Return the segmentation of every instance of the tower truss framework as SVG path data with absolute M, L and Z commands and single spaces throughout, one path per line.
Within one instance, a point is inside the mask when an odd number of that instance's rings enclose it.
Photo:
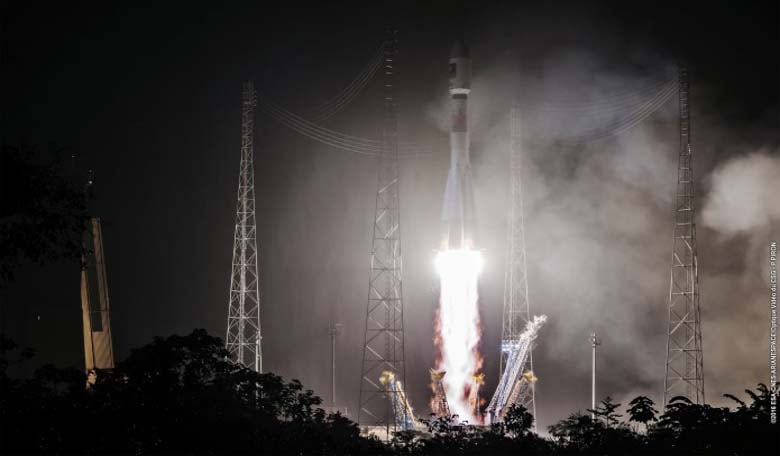
M 688 69 L 682 65 L 679 70 L 679 114 L 680 144 L 678 164 L 678 178 L 676 190 L 673 242 L 669 298 L 667 350 L 664 389 L 664 406 L 675 396 L 683 396 L 697 404 L 704 404 L 703 357 L 701 335 L 701 326 L 695 218 L 695 191 L 692 155 L 689 102 L 689 88 Z
M 436 371 L 432 368 L 430 371 L 431 379 L 431 383 L 434 395 L 431 401 L 431 412 L 438 418 L 442 418 L 451 419 L 451 412 L 448 405 L 446 394 L 442 380 L 446 372 L 444 371 Z
M 510 164 L 510 180 L 507 255 L 505 275 L 500 367 L 499 379 L 503 377 L 508 361 L 508 357 L 519 346 L 520 338 L 530 319 L 530 308 L 528 292 L 527 265 L 524 226 L 524 215 L 522 181 L 523 159 L 522 154 L 521 113 L 517 105 L 511 109 Z M 523 405 L 536 418 L 534 382 L 526 382 L 520 390 L 516 402 Z M 520 373 L 533 372 L 533 365 L 531 347 L 528 347 L 528 357 L 520 368 Z
M 381 148 L 378 158 L 378 177 L 370 263 L 370 270 L 358 413 L 358 424 L 362 427 L 383 427 L 386 437 L 399 430 L 397 422 L 406 422 L 408 417 L 399 418 L 393 416 L 393 403 L 398 403 L 398 398 L 392 397 L 399 393 L 378 380 L 386 370 L 405 385 L 402 275 L 399 188 L 397 108 L 394 96 L 395 84 L 396 33 L 393 29 L 388 34 L 383 50 L 384 109 Z
M 226 346 L 233 360 L 262 373 L 260 308 L 255 206 L 253 152 L 254 140 L 254 123 L 256 95 L 253 83 L 245 82 L 242 88 L 242 109 L 241 152 L 232 266 L 230 284 L 229 308 L 227 323 Z

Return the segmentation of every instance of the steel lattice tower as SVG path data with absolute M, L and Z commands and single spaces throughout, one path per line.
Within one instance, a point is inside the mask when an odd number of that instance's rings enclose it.
M 438 418 L 451 419 L 451 412 L 448 405 L 447 399 L 442 380 L 446 372 L 442 371 L 436 371 L 432 369 L 430 371 L 432 384 L 434 395 L 433 399 L 431 401 L 431 412 Z
M 233 360 L 262 373 L 261 333 L 260 316 L 259 283 L 257 257 L 253 153 L 254 131 L 254 113 L 256 102 L 256 96 L 253 83 L 247 82 L 242 85 L 242 131 L 240 167 L 235 228 L 226 341 L 226 346 Z
M 523 206 L 522 175 L 521 117 L 519 108 L 513 107 L 511 113 L 510 197 L 508 225 L 507 258 L 505 274 L 503 316 L 501 355 L 499 376 L 503 376 L 511 348 L 519 343 L 520 336 L 530 318 L 530 309 L 528 295 L 527 273 Z M 522 389 L 517 401 L 536 417 L 534 390 L 534 384 L 530 382 Z M 530 347 L 526 364 L 521 367 L 521 372 L 533 371 L 532 355 Z
M 676 189 L 675 220 L 670 286 L 666 370 L 664 385 L 664 405 L 674 396 L 684 396 L 697 404 L 704 404 L 703 357 L 702 352 L 698 273 L 694 199 L 694 177 L 692 165 L 692 152 L 690 131 L 688 70 L 682 66 L 679 71 L 679 93 L 680 145 L 678 167 L 678 180 Z
M 394 94 L 396 44 L 396 30 L 391 30 L 383 46 L 384 109 L 381 152 L 378 157 L 378 178 L 371 254 L 368 298 L 365 325 L 365 332 L 358 414 L 358 424 L 362 426 L 385 426 L 389 438 L 391 432 L 398 430 L 393 414 L 391 395 L 397 394 L 378 381 L 384 371 L 389 371 L 405 385 L 401 241 L 400 228 L 397 110 Z

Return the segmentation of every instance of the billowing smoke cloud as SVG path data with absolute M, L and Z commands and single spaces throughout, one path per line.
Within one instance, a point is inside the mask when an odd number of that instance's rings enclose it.
M 768 226 L 773 222 L 780 221 L 780 205 L 777 200 L 780 193 L 780 157 L 770 155 L 764 150 L 746 156 L 730 160 L 716 168 L 711 176 L 711 187 L 702 212 L 702 220 L 704 224 L 726 235 L 744 234 Z
M 504 264 L 508 178 L 508 111 L 515 92 L 523 113 L 524 193 L 531 314 L 548 314 L 551 323 L 541 331 L 533 358 L 538 376 L 537 406 L 540 429 L 574 410 L 589 407 L 590 347 L 586 338 L 595 329 L 604 343 L 599 350 L 598 398 L 610 395 L 623 403 L 642 393 L 660 403 L 663 384 L 678 142 L 676 88 L 651 114 L 631 128 L 595 140 L 588 134 L 631 112 L 625 101 L 637 92 L 643 105 L 663 90 L 674 67 L 672 61 L 636 54 L 643 71 L 627 73 L 594 53 L 579 51 L 547 56 L 541 77 L 529 70 L 510 80 L 512 69 L 502 57 L 493 62 L 475 62 L 472 118 L 474 179 L 480 246 L 485 249 L 486 271 L 482 278 L 480 309 L 484 322 L 485 395 L 492 394 L 496 381 Z M 697 172 L 700 214 L 699 251 L 705 357 L 705 380 L 709 403 L 722 404 L 722 392 L 739 393 L 762 379 L 762 364 L 752 354 L 762 346 L 764 335 L 761 316 L 764 239 L 768 227 L 780 217 L 780 207 L 771 199 L 780 193 L 780 160 L 766 151 L 723 163 L 719 157 L 732 155 L 745 145 L 722 120 L 714 117 L 706 99 L 693 97 L 696 137 L 694 159 Z M 725 234 L 742 233 L 748 235 L 743 241 L 724 245 L 710 228 Z M 447 123 L 436 117 L 447 113 L 440 100 L 427 110 L 439 126 Z M 585 133 L 586 142 L 568 140 L 579 132 Z M 695 93 L 706 94 L 705 88 L 698 85 Z M 750 335 L 738 328 L 752 327 Z
M 497 383 L 506 244 L 509 165 L 509 108 L 517 91 L 523 116 L 525 222 L 531 314 L 547 314 L 549 322 L 541 331 L 533 354 L 540 430 L 573 412 L 590 407 L 590 332 L 596 330 L 603 342 L 599 349 L 598 397 L 609 395 L 624 403 L 641 393 L 662 401 L 678 143 L 677 104 L 674 96 L 633 129 L 584 144 L 560 140 L 578 132 L 587 132 L 612 123 L 629 93 L 655 86 L 652 82 L 667 75 L 673 59 L 635 52 L 631 61 L 613 59 L 592 50 L 553 52 L 525 61 L 518 70 L 505 53 L 489 54 L 505 45 L 504 36 L 495 39 L 473 39 L 474 75 L 470 105 L 477 241 L 485 262 L 479 286 L 484 382 L 483 397 L 488 401 Z M 280 167 L 260 166 L 282 208 L 271 207 L 275 223 L 260 237 L 266 241 L 261 268 L 267 275 L 267 322 L 296 316 L 295 326 L 271 325 L 264 329 L 268 364 L 283 375 L 299 378 L 319 392 L 329 390 L 327 343 L 313 349 L 307 344 L 291 345 L 290 340 L 308 341 L 312 334 L 325 338 L 324 320 L 335 318 L 346 326 L 339 343 L 338 398 L 356 407 L 365 313 L 366 276 L 376 180 L 375 161 L 366 157 L 356 158 L 324 149 L 315 155 L 304 143 L 285 177 L 270 175 Z M 707 399 L 715 405 L 723 392 L 738 393 L 765 378 L 764 266 L 766 229 L 747 228 L 743 236 L 725 237 L 708 222 L 702 223 L 702 213 L 712 212 L 724 158 L 759 149 L 734 131 L 707 99 L 704 85 L 693 85 L 694 159 L 697 181 L 698 232 Z M 404 269 L 406 392 L 417 413 L 425 417 L 430 396 L 428 368 L 435 367 L 434 323 L 438 292 L 433 258 L 440 239 L 442 199 L 450 160 L 446 134 L 449 122 L 445 51 L 429 54 L 440 62 L 440 70 L 430 73 L 435 92 L 423 85 L 401 111 L 402 132 L 421 131 L 418 135 L 402 134 L 403 140 L 427 142 L 426 134 L 437 137 L 433 155 L 400 162 Z M 328 276 L 310 258 L 328 258 Z M 305 281 L 308 287 L 290 286 L 289 280 Z M 742 195 L 735 204 L 746 204 Z M 308 219 L 319 221 L 315 229 Z

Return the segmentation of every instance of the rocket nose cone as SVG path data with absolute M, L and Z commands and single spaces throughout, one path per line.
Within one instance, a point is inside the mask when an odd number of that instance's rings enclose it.
M 470 58 L 469 50 L 465 42 L 462 38 L 457 38 L 454 43 L 451 50 L 450 58 Z

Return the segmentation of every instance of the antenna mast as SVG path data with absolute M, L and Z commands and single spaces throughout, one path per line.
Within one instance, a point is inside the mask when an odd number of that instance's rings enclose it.
M 513 106 L 511 113 L 511 125 L 510 192 L 507 247 L 507 260 L 505 274 L 503 316 L 500 365 L 499 378 L 503 377 L 510 354 L 516 350 L 520 343 L 520 338 L 530 319 L 530 309 L 528 293 L 526 254 L 524 228 L 524 215 L 522 185 L 522 170 L 521 117 L 519 107 Z M 517 402 L 525 407 L 529 413 L 533 414 L 536 424 L 536 413 L 534 392 L 535 382 L 526 382 L 520 391 Z M 533 373 L 532 348 L 529 345 L 527 358 L 520 368 L 521 375 L 527 372 Z
M 683 65 L 679 70 L 680 143 L 675 209 L 675 220 L 670 284 L 666 372 L 664 384 L 664 406 L 674 396 L 684 396 L 696 404 L 704 404 L 703 358 L 701 338 L 696 232 L 695 227 L 694 180 L 690 131 L 689 90 L 688 69 Z
M 384 115 L 381 150 L 378 159 L 378 178 L 371 255 L 369 284 L 358 413 L 358 424 L 376 429 L 383 427 L 387 437 L 393 432 L 400 430 L 397 423 L 407 423 L 411 417 L 406 416 L 400 417 L 394 416 L 393 404 L 400 400 L 397 388 L 392 388 L 393 382 L 379 382 L 386 371 L 405 385 L 403 308 L 402 291 L 402 268 L 400 224 L 397 114 L 397 108 L 394 96 L 396 45 L 396 30 L 390 29 L 383 47 L 384 101 Z M 398 413 L 407 413 L 405 408 Z
M 256 103 L 256 95 L 252 82 L 244 82 L 242 94 L 242 131 L 241 152 L 236 221 L 235 228 L 226 341 L 226 347 L 234 361 L 251 368 L 258 372 L 262 372 L 261 334 L 260 317 L 259 283 L 257 259 L 253 150 L 254 134 L 254 111 Z

